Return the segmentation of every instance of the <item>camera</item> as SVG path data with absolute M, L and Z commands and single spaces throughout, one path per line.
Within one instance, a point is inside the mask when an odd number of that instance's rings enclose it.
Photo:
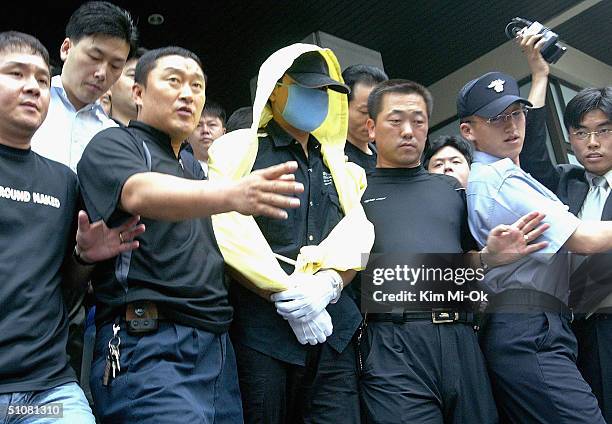
M 516 17 L 509 22 L 505 29 L 506 36 L 510 39 L 516 37 L 519 32 L 524 29 L 523 35 L 536 34 L 543 34 L 542 40 L 545 40 L 544 44 L 540 50 L 543 58 L 549 63 L 556 63 L 566 51 L 567 48 L 558 43 L 559 36 L 549 28 L 536 21 L 535 23 L 523 18 Z

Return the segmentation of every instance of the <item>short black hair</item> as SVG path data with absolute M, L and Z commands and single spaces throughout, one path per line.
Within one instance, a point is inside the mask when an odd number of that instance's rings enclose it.
M 433 97 L 427 88 L 413 81 L 402 79 L 390 79 L 392 80 L 385 81 L 375 86 L 368 98 L 368 112 L 371 119 L 375 120 L 380 112 L 383 99 L 386 94 L 396 93 L 403 94 L 418 94 L 423 98 L 426 104 L 428 117 L 431 117 L 433 109 Z
M 599 109 L 612 121 L 612 87 L 605 87 L 601 88 L 585 88 L 574 96 L 568 103 L 565 109 L 564 116 L 564 123 L 567 130 L 571 127 L 576 128 L 580 127 L 584 115 L 592 110 Z
M 235 110 L 230 116 L 227 121 L 226 127 L 226 131 L 229 132 L 240 129 L 250 128 L 252 124 L 253 120 L 253 109 L 251 106 L 247 106 Z
M 206 99 L 202 114 L 203 117 L 204 115 L 219 118 L 222 123 L 222 126 L 225 127 L 226 119 L 226 112 L 224 108 L 219 103 L 212 100 Z
M 120 38 L 128 43 L 130 47 L 130 52 L 135 50 L 138 38 L 138 32 L 129 12 L 111 3 L 104 1 L 92 1 L 83 4 L 72 14 L 66 26 L 65 35 L 75 43 L 77 43 L 86 36 L 101 35 Z
M 149 51 L 149 50 L 143 47 L 139 47 L 133 51 L 130 51 L 130 54 L 128 58 L 128 61 L 136 59 L 137 60 L 139 60 L 143 55 Z
M 471 165 L 473 158 L 473 146 L 466 140 L 459 136 L 453 135 L 444 135 L 439 137 L 434 141 L 430 143 L 424 154 L 423 159 L 424 167 L 427 168 L 430 160 L 441 149 L 448 146 L 455 148 L 464 156 L 469 165 Z
M 383 70 L 375 66 L 363 64 L 356 64 L 348 67 L 342 72 L 342 76 L 345 83 L 352 89 L 348 95 L 348 102 L 352 101 L 354 97 L 354 86 L 359 83 L 368 86 L 374 86 L 384 81 L 390 80 L 389 78 Z
M 192 59 L 203 69 L 202 63 L 199 57 L 194 53 L 184 48 L 175 46 L 168 46 L 166 47 L 160 48 L 147 51 L 139 60 L 135 69 L 135 83 L 138 83 L 146 87 L 147 78 L 150 72 L 155 66 L 157 60 L 163 57 L 176 55 Z M 205 83 L 207 78 L 204 73 Z
M 25 33 L 14 31 L 7 31 L 3 32 L 0 32 L 0 54 L 18 52 L 29 53 L 40 56 L 44 61 L 48 68 L 50 68 L 49 57 L 49 53 L 42 43 L 35 37 Z

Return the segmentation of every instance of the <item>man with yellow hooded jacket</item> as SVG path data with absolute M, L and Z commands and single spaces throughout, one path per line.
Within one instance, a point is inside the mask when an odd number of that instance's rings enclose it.
M 294 44 L 273 54 L 260 68 L 254 111 L 254 122 L 250 129 L 239 130 L 219 138 L 211 150 L 209 162 L 211 179 L 235 179 L 251 171 L 289 160 L 298 162 L 295 180 L 305 185 L 298 209 L 289 210 L 287 220 L 248 217 L 235 213 L 217 215 L 213 220 L 215 235 L 225 260 L 239 284 L 233 283 L 230 290 L 235 312 L 231 333 L 236 347 L 239 378 L 246 423 L 359 423 L 359 404 L 354 336 L 362 317 L 355 304 L 342 290 L 361 266 L 361 254 L 368 253 L 373 241 L 373 228 L 364 215 L 359 199 L 365 187 L 363 170 L 346 162 L 343 151 L 348 121 L 347 87 L 342 81 L 339 64 L 331 51 L 310 45 Z

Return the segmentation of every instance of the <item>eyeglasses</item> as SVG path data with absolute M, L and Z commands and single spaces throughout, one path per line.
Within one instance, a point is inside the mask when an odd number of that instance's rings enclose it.
M 608 128 L 601 128 L 601 129 L 589 132 L 584 130 L 580 130 L 572 132 L 571 131 L 571 135 L 577 139 L 583 141 L 589 139 L 592 134 L 598 139 L 606 140 L 612 138 L 612 129 Z
M 491 118 L 486 119 L 485 122 L 490 125 L 495 126 L 503 125 L 507 121 L 511 119 L 517 121 L 522 118 L 524 118 L 527 114 L 529 109 L 525 107 L 514 111 L 508 114 L 501 114 Z

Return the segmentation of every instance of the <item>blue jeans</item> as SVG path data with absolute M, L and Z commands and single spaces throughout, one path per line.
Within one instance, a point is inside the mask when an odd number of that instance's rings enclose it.
M 73 382 L 60 385 L 47 390 L 30 392 L 17 392 L 5 394 L 0 394 L 0 424 L 35 424 L 64 423 L 95 424 L 95 420 L 84 394 L 79 385 Z M 58 405 L 61 409 L 61 415 L 56 415 L 49 414 L 56 412 Z M 26 415 L 18 415 L 19 412 L 26 412 Z

